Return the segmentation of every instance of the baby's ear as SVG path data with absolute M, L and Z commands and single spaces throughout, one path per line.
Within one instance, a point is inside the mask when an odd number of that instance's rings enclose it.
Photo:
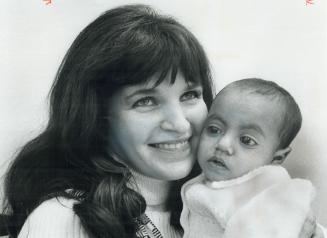
M 288 147 L 281 149 L 277 150 L 274 154 L 273 159 L 271 163 L 274 164 L 282 164 L 286 158 L 289 153 L 291 152 L 291 148 L 289 147 Z

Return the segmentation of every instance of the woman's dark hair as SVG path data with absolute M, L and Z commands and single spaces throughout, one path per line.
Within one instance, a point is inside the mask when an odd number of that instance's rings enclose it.
M 178 69 L 188 82 L 199 82 L 203 87 L 204 100 L 209 107 L 213 97 L 210 72 L 207 58 L 202 47 L 193 35 L 182 25 L 172 18 L 158 14 L 150 7 L 143 5 L 127 5 L 107 11 L 90 24 L 80 33 L 68 51 L 61 64 L 51 91 L 50 104 L 50 113 L 48 125 L 44 132 L 24 146 L 12 164 L 6 176 L 5 189 L 7 204 L 7 212 L 10 216 L 9 231 L 11 237 L 16 237 L 29 214 L 44 200 L 54 197 L 62 196 L 79 200 L 74 206 L 74 211 L 79 217 L 83 226 L 90 237 L 134 237 L 136 229 L 134 219 L 144 212 L 146 206 L 144 198 L 126 185 L 131 175 L 128 169 L 111 158 L 106 149 L 108 136 L 107 103 L 113 93 L 125 85 L 144 83 L 155 74 L 159 75 L 157 85 L 168 75 L 174 83 Z M 172 196 L 172 224 L 178 227 L 181 208 L 180 193 L 180 184 L 176 184 Z

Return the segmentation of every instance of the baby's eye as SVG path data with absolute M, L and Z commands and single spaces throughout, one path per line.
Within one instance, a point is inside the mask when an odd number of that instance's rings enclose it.
M 180 100 L 182 101 L 186 101 L 200 98 L 201 97 L 201 93 L 197 91 L 193 90 L 194 91 L 189 91 L 184 93 L 181 97 Z
M 146 97 L 142 98 L 138 100 L 133 104 L 133 108 L 139 107 L 143 107 L 154 106 L 155 104 L 155 102 L 154 98 L 150 97 Z
M 208 133 L 211 134 L 218 134 L 216 135 L 221 134 L 223 133 L 221 129 L 219 127 L 211 125 L 212 126 L 208 126 L 207 129 Z
M 241 136 L 240 139 L 241 143 L 248 146 L 254 146 L 258 144 L 254 139 L 248 136 Z

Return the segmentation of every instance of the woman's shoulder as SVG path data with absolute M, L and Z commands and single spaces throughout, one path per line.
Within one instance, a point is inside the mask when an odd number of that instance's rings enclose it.
M 45 201 L 38 206 L 29 216 L 25 222 L 19 234 L 19 238 L 31 237 L 35 238 L 42 237 L 73 237 L 86 238 L 87 236 L 81 224 L 79 217 L 75 213 L 73 209 L 74 204 L 78 202 L 77 200 L 64 198 L 62 197 L 57 197 Z
M 76 200 L 63 197 L 54 197 L 43 202 L 33 211 L 31 215 L 34 214 L 40 214 L 48 211 L 57 212 L 69 213 L 70 215 L 73 211 L 73 205 L 79 201 Z
M 46 221 L 43 219 L 48 219 L 55 218 L 59 221 L 57 222 L 65 221 L 69 221 L 76 218 L 77 216 L 73 210 L 73 206 L 77 201 L 77 200 L 65 198 L 63 197 L 57 197 L 47 200 L 42 203 L 32 212 L 28 218 L 28 220 L 33 221 L 37 221 L 42 218 L 42 221 Z M 57 218 L 61 218 L 62 219 L 57 219 Z

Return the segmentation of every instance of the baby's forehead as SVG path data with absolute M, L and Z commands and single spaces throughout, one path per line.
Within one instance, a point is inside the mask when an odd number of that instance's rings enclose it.
M 254 89 L 250 88 L 232 87 L 227 87 L 229 88 L 225 88 L 217 94 L 214 100 L 210 109 L 215 109 L 215 107 L 224 105 L 228 106 L 230 103 L 243 101 L 242 102 L 250 104 L 254 104 L 257 102 L 264 102 L 271 101 L 271 102 L 276 100 L 276 102 L 279 101 L 277 96 L 275 95 L 264 95 L 259 93 Z
M 228 90 L 224 90 L 219 93 L 215 98 L 209 110 L 208 119 L 213 118 L 220 118 L 225 116 L 223 115 L 227 115 L 227 117 L 233 117 L 245 114 L 253 114 L 249 116 L 243 118 L 253 118 L 257 119 L 256 115 L 261 115 L 259 116 L 267 115 L 261 118 L 264 118 L 275 115 L 282 117 L 285 112 L 286 108 L 285 103 L 279 98 L 275 96 L 269 95 L 263 95 L 251 89 L 245 90 L 238 88 L 229 88 Z

